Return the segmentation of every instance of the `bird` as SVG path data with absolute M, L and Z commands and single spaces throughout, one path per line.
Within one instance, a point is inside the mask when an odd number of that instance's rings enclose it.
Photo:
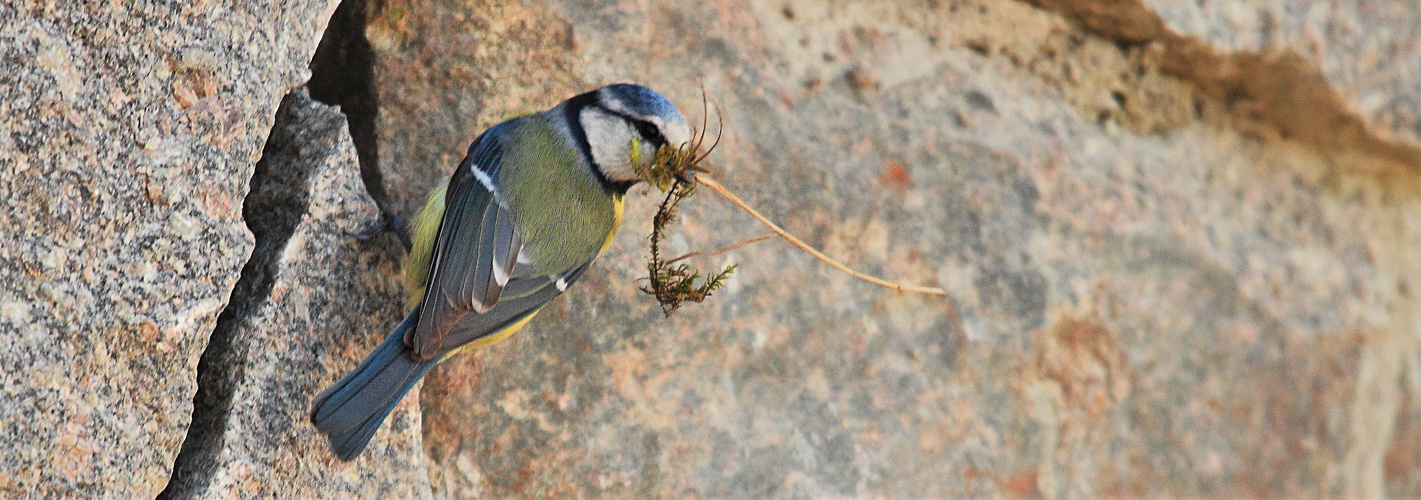
M 314 398 L 308 417 L 342 462 L 359 456 L 392 410 L 417 381 L 437 365 L 462 351 L 486 347 L 509 337 L 530 321 L 544 305 L 573 285 L 609 246 L 622 221 L 625 193 L 640 181 L 638 169 L 646 167 L 659 148 L 687 145 L 693 133 L 680 111 L 664 96 L 644 86 L 620 82 L 576 95 L 549 109 L 509 119 L 478 134 L 449 180 L 431 193 L 422 209 L 411 221 L 412 246 L 406 264 L 407 315 L 358 366 Z

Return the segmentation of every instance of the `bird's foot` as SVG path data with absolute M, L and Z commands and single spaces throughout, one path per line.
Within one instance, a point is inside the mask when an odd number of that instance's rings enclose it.
M 357 240 L 366 241 L 391 231 L 395 232 L 404 250 L 408 253 L 412 248 L 412 241 L 408 229 L 400 218 L 383 203 L 377 203 L 381 211 L 380 223 L 374 227 L 354 235 Z

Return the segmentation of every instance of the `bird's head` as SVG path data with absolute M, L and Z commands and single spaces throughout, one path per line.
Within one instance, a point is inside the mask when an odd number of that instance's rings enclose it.
M 590 155 L 589 160 L 605 181 L 612 185 L 628 187 L 640 180 L 637 169 L 647 166 L 661 146 L 679 147 L 690 141 L 692 132 L 683 115 L 669 100 L 651 89 L 634 84 L 613 84 L 570 99 L 565 110 L 576 115 L 568 117 L 582 130 L 587 142 L 585 151 Z

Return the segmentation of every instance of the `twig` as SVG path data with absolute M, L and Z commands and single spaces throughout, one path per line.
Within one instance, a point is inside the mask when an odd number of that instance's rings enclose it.
M 710 256 L 722 254 L 754 243 L 777 237 L 777 234 L 767 234 L 758 237 L 742 241 L 709 253 L 697 251 L 693 251 L 678 257 L 665 261 L 666 264 L 674 263 L 695 256 Z
M 946 292 L 942 288 L 930 287 L 921 287 L 897 284 L 856 271 L 822 253 L 790 234 L 746 204 L 740 198 L 706 175 L 695 175 L 695 181 L 713 190 L 754 217 L 782 238 L 826 263 L 857 278 L 888 288 L 900 291 L 934 295 L 946 296 Z

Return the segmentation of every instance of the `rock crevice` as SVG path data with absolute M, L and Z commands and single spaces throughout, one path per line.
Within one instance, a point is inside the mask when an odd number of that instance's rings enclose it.
M 234 387 L 243 377 L 252 346 L 249 339 L 240 338 L 237 334 L 250 314 L 265 302 L 271 293 L 282 253 L 308 207 L 308 179 L 317 164 L 300 162 L 282 162 L 274 164 L 271 159 L 299 156 L 302 136 L 275 133 L 269 135 L 260 160 L 256 164 L 242 212 L 245 221 L 255 238 L 255 245 L 225 308 L 221 313 L 198 365 L 198 388 L 193 400 L 192 422 L 174 465 L 171 480 L 165 490 L 158 496 L 159 500 L 190 498 L 205 490 L 216 467 L 231 407 Z M 306 102 L 304 88 L 285 97 L 277 112 L 273 130 L 289 127 L 299 119 L 292 108 L 293 102 Z
M 0 7 L 0 178 L 0 226 L 35 229 L 0 234 L 0 437 L 0 497 L 405 498 L 492 496 L 1416 496 L 1421 487 L 1418 398 L 1416 311 L 1420 205 L 1399 185 L 1417 182 L 1415 61 L 1386 61 L 1410 53 L 1419 14 L 1404 0 L 1310 6 L 1110 0 L 776 1 L 726 5 L 633 0 L 524 2 L 371 0 L 168 4 L 141 1 L 99 11 L 29 2 Z M 855 266 L 949 289 L 958 318 L 933 301 L 871 289 L 775 245 L 746 246 L 716 258 L 745 264 L 714 299 L 668 320 L 639 292 L 654 192 L 629 192 L 625 227 L 583 280 L 510 341 L 446 362 L 397 407 L 360 458 L 340 463 L 305 417 L 312 397 L 358 363 L 402 316 L 401 253 L 392 236 L 355 237 L 381 225 L 383 204 L 406 216 L 461 158 L 468 141 L 490 125 L 597 85 L 625 80 L 650 85 L 694 115 L 702 86 L 724 111 L 725 135 L 714 159 L 722 182 L 795 232 Z M 739 240 L 752 221 L 710 200 L 686 206 L 677 245 L 718 249 Z M 1366 167 L 1403 176 L 1332 175 Z
M 382 205 L 389 201 L 378 165 L 378 142 L 376 138 L 376 120 L 378 113 L 378 104 L 373 72 L 374 54 L 365 36 L 365 27 L 367 23 L 367 0 L 343 0 L 335 11 L 311 62 L 312 77 L 307 85 L 313 100 L 339 107 L 346 119 L 359 161 L 362 178 L 371 196 Z

